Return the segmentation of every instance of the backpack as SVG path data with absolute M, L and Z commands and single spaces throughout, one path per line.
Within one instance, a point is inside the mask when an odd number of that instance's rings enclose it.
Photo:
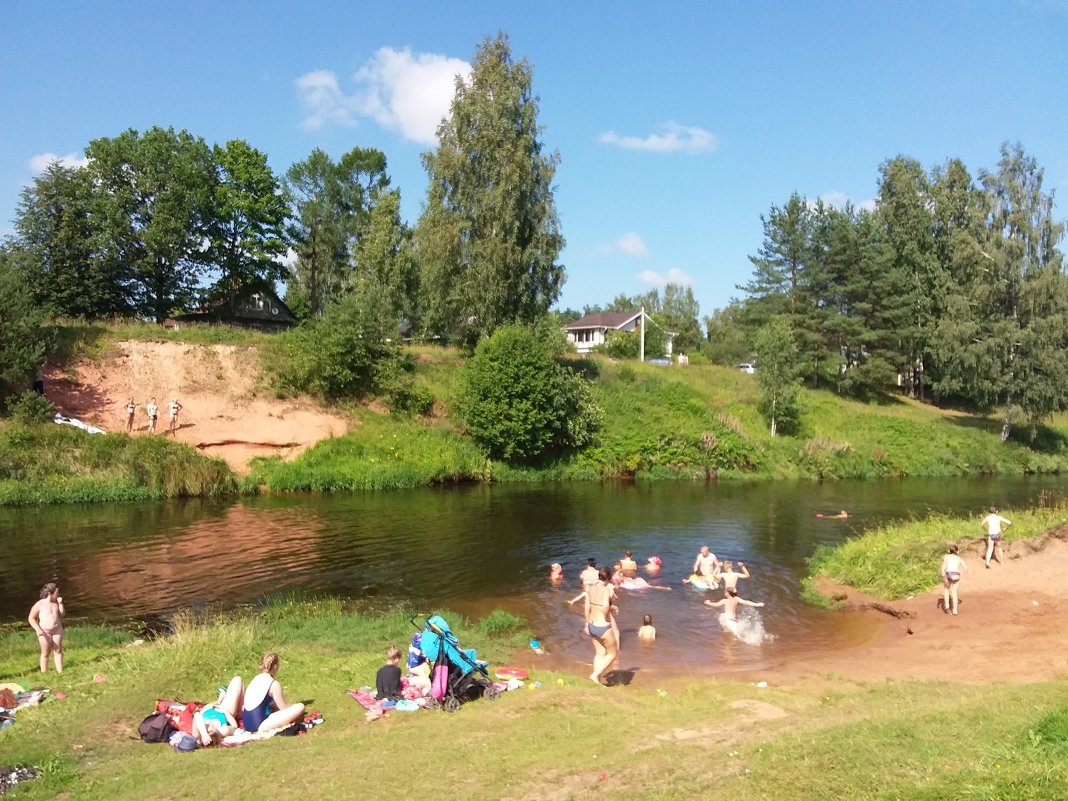
M 167 714 L 163 712 L 157 712 L 146 717 L 141 723 L 138 730 L 142 741 L 150 743 L 167 743 L 174 728 Z

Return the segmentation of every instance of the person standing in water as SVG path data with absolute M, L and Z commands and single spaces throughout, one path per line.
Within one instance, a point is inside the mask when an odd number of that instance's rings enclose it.
M 717 573 L 715 577 L 718 580 L 722 580 L 724 588 L 725 594 L 731 590 L 737 590 L 737 583 L 740 578 L 750 578 L 750 574 L 744 563 L 739 561 L 740 572 L 734 571 L 732 560 L 724 560 L 723 565 L 723 570 Z
M 941 563 L 940 572 L 944 580 L 943 595 L 943 610 L 947 613 L 958 614 L 958 586 L 967 567 L 964 561 L 958 554 L 958 546 L 954 544 L 949 546 L 948 550 Z
M 728 590 L 725 598 L 715 602 L 705 599 L 704 604 L 710 607 L 721 607 L 725 609 L 721 615 L 720 620 L 722 625 L 736 635 L 738 634 L 737 605 L 743 605 L 753 607 L 765 607 L 764 602 L 755 602 L 739 597 L 736 590 Z
M 584 589 L 587 589 L 598 581 L 598 571 L 596 567 L 596 560 L 590 557 L 587 561 L 587 566 L 579 573 L 579 579 Z
M 608 668 L 617 660 L 619 653 L 619 646 L 617 629 L 613 622 L 611 608 L 614 593 L 611 583 L 611 572 L 605 568 L 600 571 L 597 582 L 589 587 L 585 595 L 585 605 L 586 631 L 594 645 L 593 670 L 589 677 L 594 682 L 600 684 Z
M 720 568 L 720 563 L 715 554 L 711 553 L 708 546 L 702 546 L 695 560 L 692 572 L 708 579 L 714 579 L 715 572 Z
M 1001 564 L 1003 555 L 1001 541 L 1004 529 L 1012 525 L 1011 521 L 999 515 L 997 506 L 990 506 L 988 515 L 984 517 L 980 524 L 986 533 L 986 551 L 984 560 L 986 568 L 989 569 L 992 556 Z
M 637 564 L 633 557 L 633 554 L 631 550 L 626 550 L 623 558 L 620 563 L 622 571 L 629 575 L 633 575 L 637 570 Z
M 53 655 L 57 674 L 63 672 L 63 651 L 62 647 L 63 631 L 62 619 L 65 615 L 65 609 L 62 597 L 58 593 L 58 586 L 54 583 L 47 583 L 42 588 L 39 599 L 31 608 L 28 618 L 29 623 L 37 635 L 40 647 L 40 671 L 43 673 L 47 671 L 49 653 Z
M 149 433 L 155 433 L 159 412 L 159 408 L 156 402 L 156 398 L 152 397 L 146 407 L 146 411 L 148 418 L 148 427 Z
M 643 620 L 643 624 L 637 632 L 639 640 L 645 643 L 651 643 L 655 642 L 656 636 L 656 630 L 652 623 L 651 615 L 645 614 Z

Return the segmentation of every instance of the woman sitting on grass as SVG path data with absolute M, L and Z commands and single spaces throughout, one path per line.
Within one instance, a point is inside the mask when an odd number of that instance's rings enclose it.
M 251 733 L 285 728 L 303 717 L 306 706 L 301 703 L 287 704 L 280 684 L 275 677 L 279 668 L 280 660 L 276 652 L 268 652 L 260 661 L 260 673 L 251 679 L 245 692 L 242 716 L 242 728 Z

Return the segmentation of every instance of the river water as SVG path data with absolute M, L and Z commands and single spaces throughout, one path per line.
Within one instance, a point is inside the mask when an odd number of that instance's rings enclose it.
M 547 650 L 566 660 L 589 661 L 593 649 L 582 634 L 581 603 L 572 608 L 564 602 L 578 592 L 577 574 L 589 556 L 609 565 L 630 548 L 641 565 L 653 553 L 664 560 L 660 576 L 649 580 L 672 591 L 622 591 L 620 623 L 628 668 L 697 671 L 748 670 L 787 659 L 792 652 L 846 646 L 868 636 L 859 620 L 806 606 L 799 594 L 806 560 L 819 544 L 833 545 L 871 526 L 935 511 L 976 515 L 991 503 L 1006 507 L 1031 504 L 1042 494 L 1064 494 L 1068 480 L 1047 477 L 1021 479 L 914 479 L 858 482 L 660 483 L 587 483 L 522 486 L 467 486 L 344 495 L 269 496 L 232 501 L 194 500 L 0 510 L 0 621 L 23 619 L 44 581 L 59 581 L 69 615 L 92 620 L 152 619 L 189 606 L 229 607 L 259 603 L 278 592 L 343 596 L 380 608 L 403 605 L 430 612 L 444 607 L 476 618 L 499 606 L 528 618 Z M 722 631 L 715 611 L 701 605 L 706 595 L 682 584 L 702 543 L 722 558 L 745 561 L 753 577 L 740 583 L 741 596 L 767 604 L 752 619 L 769 635 L 753 645 Z M 659 633 L 655 647 L 639 646 L 634 635 L 644 614 L 651 614 Z M 553 587 L 546 578 L 553 561 L 564 565 L 565 584 Z M 848 509 L 847 521 L 816 518 Z

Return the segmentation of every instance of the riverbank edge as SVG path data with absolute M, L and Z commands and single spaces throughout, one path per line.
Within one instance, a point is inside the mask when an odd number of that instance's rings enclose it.
M 1068 787 L 1061 735 L 1068 734 L 1068 680 L 970 687 L 933 681 L 861 682 L 830 676 L 765 687 L 727 677 L 680 678 L 661 685 L 602 688 L 572 674 L 533 669 L 531 677 L 543 686 L 464 706 L 458 713 L 424 712 L 365 724 L 362 709 L 344 694 L 346 689 L 371 684 L 389 643 L 403 648 L 412 631 L 408 610 L 359 615 L 338 600 L 285 600 L 253 614 L 236 613 L 203 619 L 180 614 L 169 636 L 138 644 L 132 633 L 112 628 L 69 626 L 66 673 L 41 675 L 28 669 L 37 651 L 29 629 L 0 635 L 0 675 L 35 687 L 44 681 L 67 697 L 21 713 L 14 727 L 0 735 L 0 764 L 35 765 L 42 777 L 20 788 L 20 799 L 199 798 L 207 785 L 219 796 L 238 799 L 310 792 L 348 798 L 356 782 L 366 798 L 423 797 L 445 786 L 463 786 L 466 798 L 523 801 L 623 793 L 638 799 L 685 797 L 696 786 L 711 786 L 739 801 L 772 797 L 788 801 L 827 797 L 924 799 L 953 797 L 952 787 L 981 786 L 1008 799 L 1013 787 L 1035 786 L 1049 799 Z M 309 736 L 186 755 L 142 743 L 132 735 L 157 698 L 206 699 L 234 673 L 249 678 L 260 655 L 270 648 L 282 656 L 280 679 L 289 698 L 309 700 L 326 722 Z M 465 647 L 476 647 L 497 666 L 507 663 L 527 633 L 521 629 L 499 633 L 445 612 Z M 400 791 L 395 773 L 380 766 L 410 756 L 427 769 L 407 771 Z M 940 747 L 947 715 L 955 718 L 960 733 Z M 988 759 L 991 740 L 1000 744 L 994 759 Z M 915 767 L 923 765 L 923 783 L 917 783 Z
M 980 553 L 985 543 L 983 535 L 971 536 L 962 532 L 978 531 L 982 515 L 968 517 L 941 515 L 932 516 L 873 529 L 833 547 L 820 546 L 808 561 L 809 574 L 802 582 L 802 593 L 807 602 L 828 608 L 842 608 L 846 594 L 840 590 L 846 586 L 867 596 L 877 603 L 891 602 L 930 591 L 941 584 L 937 568 L 949 545 L 956 544 L 962 553 Z M 1004 509 L 999 513 L 1013 520 L 1013 524 L 1003 534 L 1003 548 L 1007 558 L 1015 558 L 1020 552 L 1031 553 L 1041 550 L 1050 539 L 1068 540 L 1068 499 L 1054 498 L 1037 507 L 1028 509 Z

